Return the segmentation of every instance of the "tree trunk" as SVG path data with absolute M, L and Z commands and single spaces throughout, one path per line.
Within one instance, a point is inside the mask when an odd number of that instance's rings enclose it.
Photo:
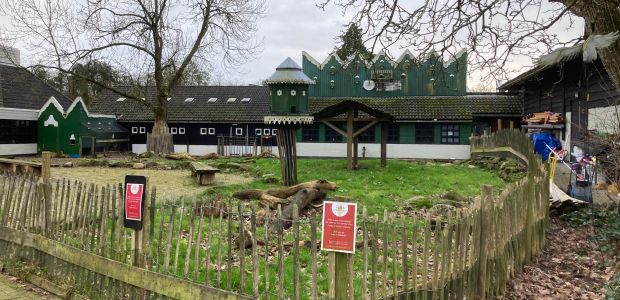
M 607 34 L 613 32 L 620 31 L 620 12 L 617 4 L 613 4 L 614 1 L 594 0 L 596 1 L 580 1 L 571 7 L 570 12 L 585 19 L 585 28 L 584 32 L 586 35 L 593 34 Z M 620 38 L 614 44 L 607 48 L 599 51 L 599 57 L 618 91 L 620 92 Z M 565 5 L 569 5 L 574 2 L 570 0 L 561 0 Z
M 163 118 L 156 113 L 156 119 L 154 123 L 153 128 L 151 133 L 147 134 L 147 150 L 159 155 L 163 155 L 174 152 L 173 141 L 172 135 L 170 134 L 165 115 L 164 114 Z
M 284 185 L 289 186 L 295 185 L 297 182 L 296 148 L 296 141 L 295 128 L 290 126 L 279 127 L 276 135 L 280 159 L 283 182 Z

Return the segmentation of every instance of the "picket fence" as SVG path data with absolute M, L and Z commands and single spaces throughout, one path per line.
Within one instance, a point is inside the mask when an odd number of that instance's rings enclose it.
M 215 197 L 200 199 L 164 199 L 157 196 L 155 188 L 149 191 L 143 232 L 137 232 L 123 227 L 123 185 L 100 186 L 69 180 L 53 181 L 4 173 L 0 174 L 0 259 L 8 268 L 25 269 L 33 265 L 39 275 L 65 287 L 67 291 L 98 299 L 144 298 L 203 299 L 477 299 L 501 294 L 510 278 L 543 249 L 548 221 L 548 178 L 542 162 L 535 156 L 525 134 L 508 129 L 492 135 L 471 138 L 473 150 L 509 147 L 522 154 L 528 167 L 528 174 L 524 179 L 510 184 L 496 195 L 488 185 L 481 188 L 481 195 L 463 207 L 421 212 L 386 212 L 381 216 L 369 216 L 363 207 L 358 217 L 356 253 L 336 270 L 333 255 L 320 250 L 320 213 L 283 219 L 277 213 L 251 203 Z

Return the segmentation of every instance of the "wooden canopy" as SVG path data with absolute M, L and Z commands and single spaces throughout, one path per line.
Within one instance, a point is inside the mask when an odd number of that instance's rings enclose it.
M 314 114 L 315 121 L 321 122 L 346 138 L 347 144 L 347 169 L 352 170 L 358 168 L 358 139 L 359 135 L 377 124 L 381 124 L 381 167 L 385 167 L 387 163 L 387 124 L 391 123 L 395 120 L 393 116 L 380 110 L 375 109 L 361 103 L 351 100 L 347 100 L 325 108 Z M 333 124 L 334 121 L 346 121 L 346 131 Z M 355 123 L 360 123 L 365 124 L 360 128 L 355 130 Z M 363 112 L 366 116 L 360 117 L 360 112 Z

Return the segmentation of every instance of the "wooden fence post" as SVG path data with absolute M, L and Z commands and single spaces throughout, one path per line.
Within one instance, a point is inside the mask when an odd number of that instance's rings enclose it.
M 483 185 L 481 189 L 480 218 L 480 225 L 481 223 L 479 242 L 480 240 L 479 251 L 479 257 L 480 267 L 477 291 L 477 299 L 486 300 L 487 262 L 487 254 L 490 222 L 489 219 L 489 205 L 492 205 L 493 198 L 492 197 L 492 187 L 489 185 Z
M 51 160 L 52 152 L 46 151 L 42 151 L 42 171 L 41 175 L 43 187 L 43 196 L 41 200 L 43 202 L 41 208 L 45 211 L 41 214 L 41 231 L 46 234 L 48 226 L 50 213 L 52 192 L 51 179 Z

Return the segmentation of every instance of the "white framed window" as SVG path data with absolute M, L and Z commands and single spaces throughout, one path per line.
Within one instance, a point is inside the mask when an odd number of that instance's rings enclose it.
M 180 127 L 179 129 L 178 127 L 178 133 L 182 135 L 185 134 L 185 129 L 184 127 Z
M 177 134 L 177 132 L 178 132 L 176 127 L 174 127 L 170 128 L 171 135 L 172 134 L 174 135 Z
M 277 132 L 277 129 L 272 129 L 272 135 L 275 136 Z
M 211 135 L 215 135 L 215 128 L 208 128 L 208 134 Z
M 132 127 L 131 131 L 133 135 L 134 134 L 137 134 L 139 131 L 138 127 Z
M 262 129 L 258 128 L 256 128 L 255 131 L 255 135 L 257 136 L 261 136 L 262 134 Z
M 267 128 L 263 130 L 264 135 L 271 135 L 271 130 Z
M 235 128 L 235 135 L 243 135 L 243 128 Z
M 139 133 L 142 134 L 146 133 L 146 131 L 145 127 L 140 127 L 139 129 Z
M 206 135 L 207 133 L 207 128 L 200 128 L 200 135 Z

